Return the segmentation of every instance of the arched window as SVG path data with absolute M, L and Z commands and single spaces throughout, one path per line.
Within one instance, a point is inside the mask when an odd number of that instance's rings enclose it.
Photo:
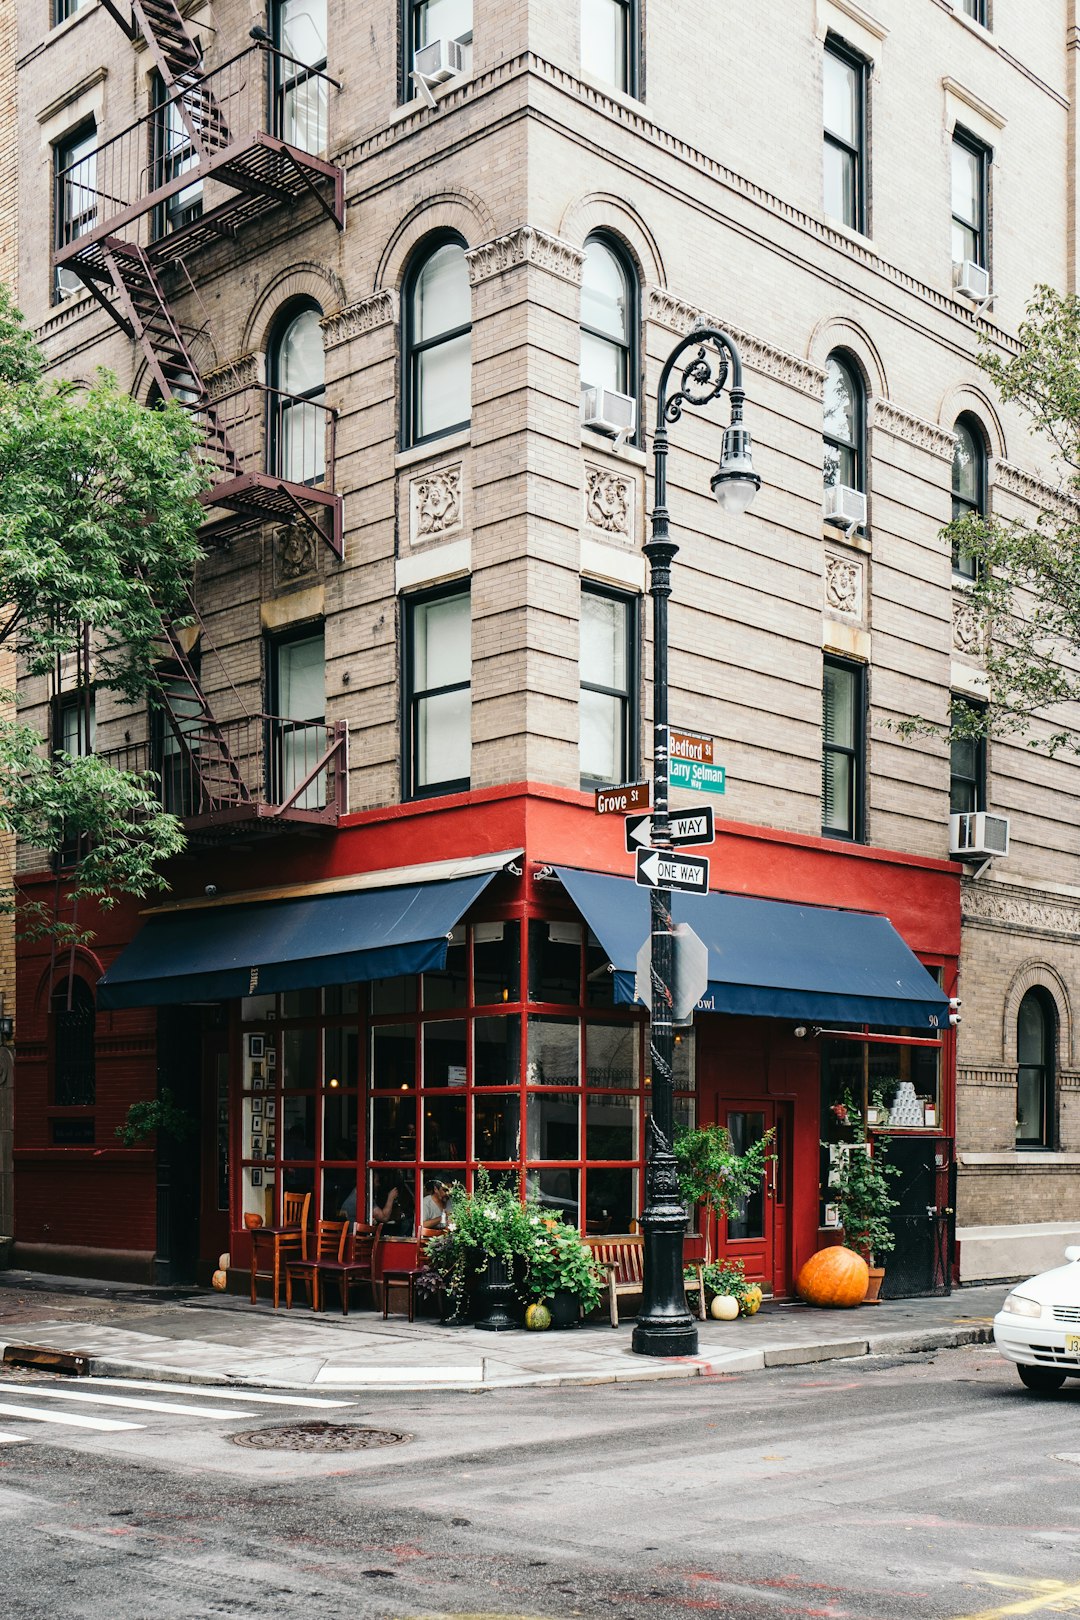
M 428 244 L 417 256 L 406 279 L 404 306 L 405 404 L 403 441 L 408 445 L 422 442 L 467 426 L 471 416 L 471 297 L 464 243 L 458 237 L 444 237 Z
M 289 307 L 274 328 L 268 347 L 269 406 L 268 469 L 276 476 L 298 485 L 318 483 L 325 472 L 325 360 L 319 306 L 312 303 Z
M 93 1106 L 96 1099 L 95 1034 L 96 1013 L 92 989 L 83 978 L 74 977 L 62 982 L 53 991 L 50 1008 L 53 1019 L 53 1100 L 56 1107 Z
M 1055 1085 L 1056 1010 L 1047 990 L 1037 987 L 1027 991 L 1020 1004 L 1017 1020 L 1017 1061 L 1016 1143 L 1018 1147 L 1049 1147 L 1053 1146 L 1054 1114 L 1053 1104 Z
M 953 426 L 956 437 L 952 468 L 952 520 L 985 514 L 987 505 L 987 465 L 986 442 L 981 426 L 971 415 L 961 415 Z M 977 578 L 979 561 L 972 553 L 963 549 L 958 541 L 953 541 L 952 564 L 954 573 L 970 579 Z
M 638 290 L 637 279 L 623 253 L 606 236 L 594 235 L 586 241 L 582 285 L 581 322 L 581 382 L 584 387 L 602 387 L 637 397 L 637 318 Z
M 824 486 L 842 485 L 860 491 L 865 490 L 865 392 L 860 374 L 852 360 L 841 352 L 834 352 L 827 358 L 824 392 Z

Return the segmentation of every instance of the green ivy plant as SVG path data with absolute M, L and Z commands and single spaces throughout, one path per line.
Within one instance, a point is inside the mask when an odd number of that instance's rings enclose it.
M 768 1130 L 759 1141 L 741 1155 L 733 1150 L 730 1133 L 724 1126 L 712 1125 L 682 1131 L 676 1136 L 674 1147 L 681 1196 L 689 1209 L 702 1203 L 718 1218 L 726 1218 L 739 1209 L 761 1184 L 768 1163 L 775 1156 L 769 1151 L 775 1135 L 775 1129 Z M 711 1260 L 710 1222 L 705 1221 L 705 1258 L 707 1265 Z
M 889 1190 L 889 1181 L 900 1172 L 887 1161 L 888 1137 L 878 1133 L 875 1138 L 872 1153 L 865 1150 L 866 1135 L 862 1119 L 857 1109 L 849 1108 L 848 1121 L 854 1134 L 854 1142 L 840 1153 L 831 1176 L 832 1200 L 837 1204 L 844 1231 L 844 1245 L 858 1253 L 872 1266 L 895 1248 L 895 1238 L 889 1219 L 890 1214 L 898 1205 Z
M 599 1304 L 603 1288 L 603 1276 L 588 1246 L 583 1242 L 575 1229 L 565 1224 L 560 1211 L 557 1217 L 545 1217 L 539 1230 L 534 1229 L 534 1238 L 530 1255 L 527 1287 L 531 1298 L 538 1300 L 550 1299 L 557 1291 L 567 1291 L 574 1295 L 587 1314 Z
M 198 1127 L 191 1113 L 177 1105 L 169 1088 L 163 1087 L 155 1099 L 133 1103 L 129 1106 L 124 1123 L 116 1127 L 116 1134 L 127 1148 L 137 1146 L 155 1132 L 169 1137 L 175 1141 L 182 1141 L 190 1137 Z

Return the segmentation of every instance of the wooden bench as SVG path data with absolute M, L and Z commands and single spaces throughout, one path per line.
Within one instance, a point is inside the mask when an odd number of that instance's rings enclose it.
M 607 1275 L 609 1311 L 612 1328 L 618 1326 L 618 1298 L 630 1294 L 641 1294 L 644 1240 L 640 1234 L 602 1237 L 587 1237 L 583 1240 L 592 1252 L 594 1258 Z M 697 1273 L 698 1309 L 701 1320 L 705 1319 L 705 1293 L 702 1276 L 702 1262 L 690 1261 L 687 1265 Z

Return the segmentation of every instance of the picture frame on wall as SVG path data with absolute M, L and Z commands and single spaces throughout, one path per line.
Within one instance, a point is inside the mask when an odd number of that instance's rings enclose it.
M 263 1182 L 263 1171 L 259 1168 L 253 1168 L 250 1173 L 251 1179 L 251 1187 L 256 1188 L 262 1187 Z
M 257 1092 L 265 1090 L 265 1082 L 264 1078 L 260 1073 L 252 1076 L 252 1090 Z
M 265 1055 L 265 1037 L 260 1034 L 253 1034 L 248 1036 L 248 1055 L 253 1060 L 262 1060 Z
M 267 1070 L 276 1068 L 277 1055 L 276 1048 L 271 1045 L 266 1051 L 265 1060 Z
M 267 1098 L 265 1106 L 265 1115 L 268 1120 L 276 1118 L 276 1099 L 272 1098 Z
M 251 1157 L 261 1157 L 263 1149 L 263 1141 L 261 1136 L 253 1136 L 251 1142 L 252 1152 Z

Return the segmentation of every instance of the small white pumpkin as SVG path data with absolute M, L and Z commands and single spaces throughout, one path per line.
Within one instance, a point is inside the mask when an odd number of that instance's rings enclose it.
M 716 1295 L 711 1303 L 710 1314 L 714 1319 L 727 1321 L 736 1319 L 739 1314 L 739 1302 L 733 1295 Z

